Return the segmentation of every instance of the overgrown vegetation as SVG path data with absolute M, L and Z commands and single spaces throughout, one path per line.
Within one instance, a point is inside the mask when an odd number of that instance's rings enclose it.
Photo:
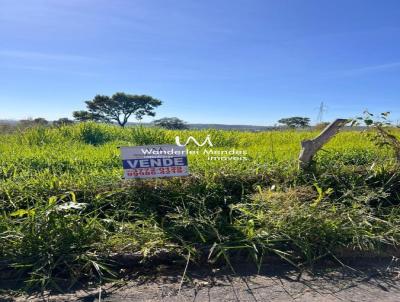
M 110 259 L 117 254 L 128 253 L 138 255 L 146 262 L 161 252 L 179 255 L 184 259 L 190 254 L 190 261 L 228 262 L 232 255 L 241 254 L 259 264 L 266 255 L 276 255 L 297 266 L 310 264 L 324 256 L 336 257 L 341 249 L 379 252 L 397 249 L 400 238 L 400 177 L 393 148 L 366 140 L 364 134 L 358 131 L 343 131 L 336 137 L 317 155 L 315 171 L 305 174 L 297 170 L 297 160 L 301 140 L 314 137 L 318 132 L 289 130 L 285 131 L 249 132 L 206 130 L 198 131 L 134 127 L 121 128 L 116 126 L 91 123 L 81 123 L 74 125 L 60 125 L 56 127 L 39 127 L 1 135 L 0 146 L 0 275 L 3 280 L 14 281 L 32 288 L 57 288 L 84 280 L 101 280 L 118 274 L 117 264 Z M 246 150 L 248 160 L 208 160 L 201 147 L 198 155 L 189 155 L 191 177 L 136 181 L 124 181 L 117 146 L 174 143 L 176 134 L 184 140 L 191 135 L 202 141 L 207 135 L 211 137 L 215 150 Z M 394 136 L 399 137 L 399 130 L 393 130 Z

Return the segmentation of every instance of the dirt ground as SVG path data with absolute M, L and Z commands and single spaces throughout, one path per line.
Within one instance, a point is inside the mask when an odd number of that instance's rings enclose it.
M 99 288 L 82 289 L 64 294 L 53 294 L 45 293 L 28 296 L 3 296 L 0 301 L 79 301 L 84 302 L 113 301 L 117 302 L 124 301 L 163 301 L 167 302 L 184 301 L 224 301 L 311 301 L 400 301 L 400 261 L 392 259 L 380 260 L 369 259 L 348 264 L 350 267 L 325 264 L 319 268 L 314 268 L 312 273 L 308 271 L 301 272 L 285 264 L 263 265 L 258 273 L 254 266 L 244 265 L 235 265 L 235 274 L 228 268 L 215 269 L 203 268 L 189 268 L 183 283 L 182 278 L 183 270 L 164 266 L 138 274 L 132 274 L 123 282 L 105 284 Z

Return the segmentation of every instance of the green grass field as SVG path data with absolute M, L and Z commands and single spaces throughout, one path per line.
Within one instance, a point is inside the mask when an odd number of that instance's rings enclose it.
M 342 249 L 375 252 L 396 249 L 400 239 L 400 177 L 392 151 L 385 147 L 376 147 L 361 131 L 344 131 L 332 139 L 317 155 L 314 168 L 307 173 L 297 170 L 300 141 L 318 135 L 316 131 L 284 131 L 250 132 L 207 130 L 197 131 L 177 131 L 140 127 L 126 128 L 90 123 L 56 128 L 36 128 L 0 135 L 0 275 L 6 280 L 22 283 L 28 287 L 57 288 L 61 285 L 72 285 L 87 280 L 102 280 L 119 274 L 119 265 L 111 260 L 113 255 L 126 253 L 141 255 L 144 264 L 163 251 L 194 262 L 229 262 L 232 256 L 239 254 L 258 264 L 268 255 L 277 255 L 297 266 L 308 265 L 324 256 L 337 258 Z M 206 155 L 189 155 L 191 176 L 178 178 L 122 181 L 122 167 L 117 146 L 157 144 L 173 144 L 177 134 L 185 141 L 190 134 L 201 141 L 209 134 L 216 150 L 246 150 L 248 160 L 209 161 Z

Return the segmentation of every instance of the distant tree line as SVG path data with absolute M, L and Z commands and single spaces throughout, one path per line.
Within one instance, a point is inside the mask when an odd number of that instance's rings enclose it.
M 51 122 L 41 117 L 37 117 L 39 118 L 31 118 L 20 120 L 17 125 L 23 128 L 26 128 L 38 126 L 47 126 L 51 125 L 58 126 L 69 125 L 74 123 L 74 121 L 67 118 L 61 118 L 57 120 Z
M 134 117 L 137 121 L 141 121 L 146 116 L 154 117 L 156 108 L 162 105 L 162 101 L 153 97 L 146 95 L 129 94 L 122 92 L 117 92 L 111 96 L 101 95 L 97 95 L 91 100 L 85 101 L 86 106 L 86 110 L 79 110 L 72 113 L 74 120 L 63 118 L 50 122 L 45 119 L 40 117 L 32 119 L 25 119 L 18 122 L 21 127 L 48 126 L 52 125 L 57 127 L 65 125 L 69 125 L 75 122 L 83 122 L 90 121 L 106 123 L 115 123 L 122 127 L 126 126 L 130 118 Z M 166 117 L 152 121 L 152 126 L 168 129 L 189 129 L 188 124 L 184 121 L 176 117 Z M 310 119 L 306 117 L 293 116 L 293 117 L 282 118 L 277 122 L 284 126 L 292 129 L 310 127 Z

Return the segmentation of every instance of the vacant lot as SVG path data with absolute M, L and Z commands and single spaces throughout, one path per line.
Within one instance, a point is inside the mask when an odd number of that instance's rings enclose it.
M 332 140 L 317 156 L 315 166 L 307 173 L 297 171 L 297 160 L 301 140 L 315 136 L 318 132 L 306 131 L 276 131 L 252 133 L 248 132 L 207 130 L 197 131 L 170 131 L 144 127 L 125 128 L 89 123 L 55 128 L 38 128 L 0 135 L 0 274 L 7 287 L 24 285 L 29 288 L 50 288 L 57 289 L 75 286 L 82 282 L 102 281 L 123 275 L 127 265 L 174 261 L 185 267 L 186 263 L 230 264 L 230 258 L 239 256 L 258 265 L 273 254 L 294 266 L 305 268 L 324 256 L 339 262 L 342 250 L 350 251 L 395 254 L 400 238 L 400 176 L 391 150 L 385 146 L 377 147 L 360 131 L 344 131 Z M 122 169 L 117 146 L 174 143 L 178 134 L 183 142 L 191 135 L 202 142 L 208 134 L 213 144 L 213 156 L 228 156 L 225 151 L 242 151 L 240 160 L 218 159 L 208 160 L 210 146 L 199 147 L 191 144 L 188 148 L 195 151 L 189 157 L 191 176 L 179 178 L 132 181 L 121 180 Z

